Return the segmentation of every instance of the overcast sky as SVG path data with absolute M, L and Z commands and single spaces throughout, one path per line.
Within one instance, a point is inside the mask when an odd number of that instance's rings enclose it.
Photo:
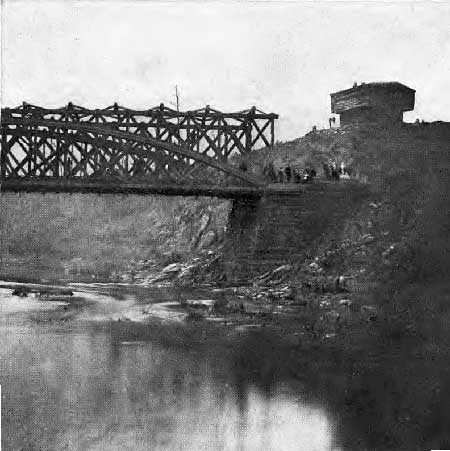
M 262 110 L 281 114 L 276 133 L 278 139 L 294 138 L 306 132 L 314 125 L 326 127 L 330 113 L 330 92 L 351 87 L 354 81 L 399 81 L 417 90 L 415 112 L 407 114 L 407 119 L 450 120 L 450 5 L 446 2 L 413 3 L 261 2 L 219 2 L 79 1 L 3 0 L 2 23 L 2 100 L 4 106 L 17 106 L 24 101 L 49 107 L 65 104 L 69 101 L 90 107 L 103 107 L 115 103 L 135 108 L 145 108 L 174 101 L 174 86 L 179 85 L 182 109 L 193 109 L 208 105 L 226 111 L 236 111 L 255 105 Z

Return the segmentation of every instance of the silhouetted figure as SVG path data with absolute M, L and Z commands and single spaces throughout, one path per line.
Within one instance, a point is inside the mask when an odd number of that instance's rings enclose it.
M 301 176 L 300 172 L 296 169 L 294 169 L 293 172 L 293 181 L 298 184 L 299 183 L 301 183 Z
M 323 170 L 325 178 L 329 180 L 331 179 L 331 173 L 330 166 L 326 163 L 324 163 L 322 167 L 323 167 Z
M 56 158 L 54 158 L 51 164 L 52 169 L 52 173 L 54 177 L 58 177 L 59 175 L 59 160 Z
M 245 161 L 241 161 L 239 165 L 239 169 L 242 171 L 246 172 L 248 169 L 247 163 Z
M 269 178 L 272 182 L 276 182 L 277 180 L 277 175 L 275 169 L 272 162 L 271 164 L 270 162 L 268 173 Z
M 284 181 L 284 173 L 282 169 L 281 168 L 278 172 L 278 181 L 279 183 L 283 183 Z
M 288 184 L 291 180 L 291 176 L 292 174 L 291 169 L 288 165 L 285 169 L 285 175 L 286 181 Z
M 70 157 L 67 157 L 66 161 L 64 163 L 64 175 L 65 177 L 69 177 L 71 174 L 72 161 Z
M 277 180 L 277 176 L 272 162 L 270 162 L 264 167 L 263 172 L 264 176 L 268 178 L 270 182 L 276 182 Z
M 140 158 L 135 161 L 133 169 L 133 175 L 137 177 L 142 176 L 144 175 L 145 171 L 145 163 L 143 159 Z
M 331 175 L 333 180 L 339 180 L 339 171 L 335 162 L 333 162 L 331 168 Z

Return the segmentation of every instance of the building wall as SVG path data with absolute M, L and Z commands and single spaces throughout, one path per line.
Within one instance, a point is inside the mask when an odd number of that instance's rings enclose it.
M 360 108 L 342 112 L 340 115 L 340 125 L 343 126 L 352 124 L 373 123 L 388 126 L 397 125 L 403 122 L 403 112 L 400 110 L 384 108 L 368 108 Z

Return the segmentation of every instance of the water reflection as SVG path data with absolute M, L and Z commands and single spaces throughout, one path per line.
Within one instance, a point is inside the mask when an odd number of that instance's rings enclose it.
M 273 368 L 263 366 L 259 372 L 254 371 L 255 362 L 230 358 L 230 353 L 219 348 L 207 352 L 188 347 L 180 348 L 168 347 L 142 334 L 142 340 L 130 339 L 120 326 L 97 328 L 85 322 L 67 324 L 39 323 L 31 321 L 20 311 L 11 307 L 17 301 L 9 298 L 5 302 L 11 306 L 7 316 L 2 313 L 0 332 L 1 348 L 0 372 L 3 391 L 3 447 L 9 450 L 146 450 L 284 450 L 327 451 L 334 450 L 332 421 L 323 408 L 308 403 L 292 390 L 289 384 L 278 383 Z

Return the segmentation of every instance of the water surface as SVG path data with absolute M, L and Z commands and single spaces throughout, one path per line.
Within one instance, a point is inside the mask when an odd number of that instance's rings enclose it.
M 5 450 L 73 450 L 79 451 L 110 450 L 274 450 L 337 451 L 333 416 L 322 402 L 314 401 L 298 383 L 277 376 L 277 359 L 264 359 L 267 349 L 261 352 L 253 339 L 249 349 L 245 343 L 238 344 L 239 352 L 231 343 L 219 340 L 207 343 L 213 329 L 203 325 L 188 324 L 176 317 L 159 317 L 149 324 L 123 320 L 129 314 L 137 320 L 145 302 L 169 302 L 175 295 L 153 291 L 135 293 L 131 290 L 113 295 L 98 287 L 78 286 L 73 300 L 42 301 L 37 297 L 20 298 L 12 295 L 12 289 L 0 288 L 0 380 L 2 385 L 3 419 L 2 443 Z

